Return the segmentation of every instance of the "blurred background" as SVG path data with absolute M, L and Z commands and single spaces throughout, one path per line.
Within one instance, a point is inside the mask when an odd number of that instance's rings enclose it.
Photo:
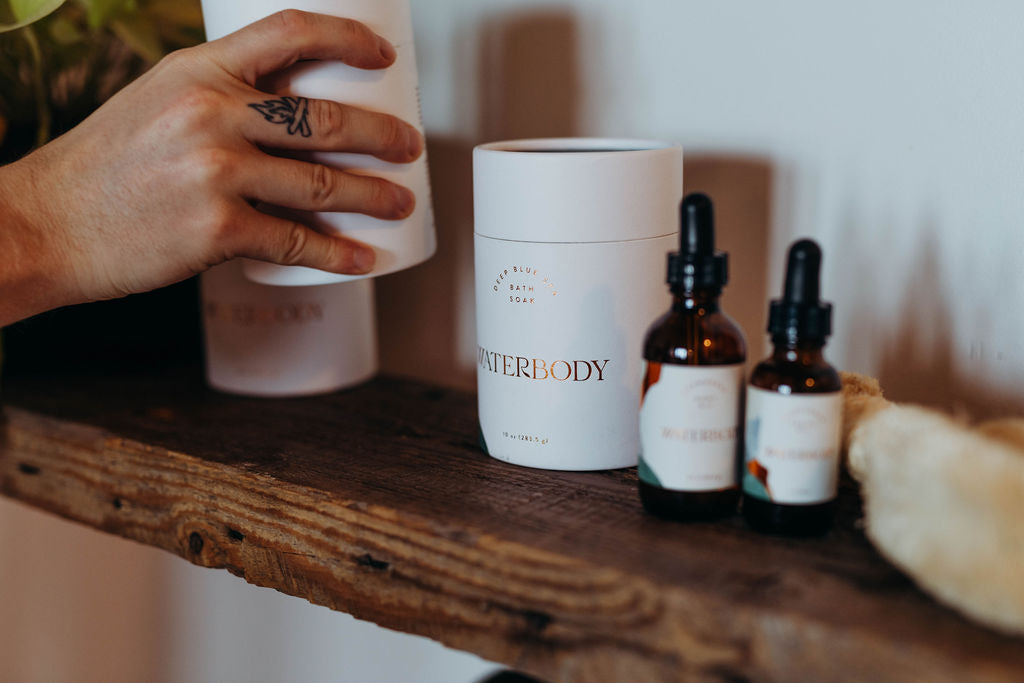
M 1009 0 L 824 3 L 807 0 L 700 2 L 688 0 L 584 0 L 549 2 L 518 0 L 413 0 L 424 118 L 427 129 L 440 249 L 433 262 L 377 282 L 384 370 L 470 390 L 474 386 L 471 148 L 481 141 L 532 136 L 630 136 L 680 141 L 686 149 L 685 189 L 708 191 L 717 202 L 720 244 L 732 254 L 732 281 L 723 303 L 746 330 L 754 357 L 767 349 L 764 328 L 767 300 L 780 291 L 784 253 L 795 237 L 812 236 L 825 248 L 823 294 L 837 306 L 829 357 L 840 367 L 878 376 L 889 396 L 979 417 L 1024 413 L 1024 190 L 1024 41 L 1024 5 Z M 423 640 L 386 631 L 171 557 L 0 501 L 0 679 L 7 681 L 475 681 L 494 666 Z M 30 84 L 46 68 L 44 135 L 58 133 L 166 50 L 201 38 L 198 3 L 191 0 L 74 1 L 34 27 L 36 46 L 12 33 L 0 37 L 0 152 L 7 161 L 29 149 L 40 134 L 40 94 Z M 194 282 L 159 293 L 49 314 L 4 331 L 7 373 L 50 371 L 87 364 L 121 369 L 178 363 L 195 367 L 200 351 Z M 69 340 L 64 329 L 88 330 Z

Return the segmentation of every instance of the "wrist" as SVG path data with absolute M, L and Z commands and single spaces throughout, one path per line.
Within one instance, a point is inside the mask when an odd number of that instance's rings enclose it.
M 24 159 L 0 168 L 0 327 L 71 302 L 58 285 L 61 270 L 51 237 L 56 229 L 39 200 L 39 188 L 44 187 L 33 178 L 31 163 Z

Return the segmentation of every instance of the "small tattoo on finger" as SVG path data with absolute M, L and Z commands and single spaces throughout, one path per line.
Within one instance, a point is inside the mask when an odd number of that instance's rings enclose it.
M 312 132 L 309 120 L 309 99 L 302 97 L 285 96 L 279 99 L 266 100 L 261 103 L 255 103 L 247 105 L 262 114 L 267 121 L 276 124 L 287 124 L 289 135 L 300 135 L 307 138 L 311 136 Z

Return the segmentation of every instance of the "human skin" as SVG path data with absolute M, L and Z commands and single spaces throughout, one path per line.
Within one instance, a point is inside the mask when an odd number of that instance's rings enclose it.
M 371 248 L 341 237 L 325 235 L 297 222 L 272 216 L 253 208 L 259 202 L 293 209 L 356 212 L 390 220 L 407 217 L 414 209 L 415 196 L 407 189 L 378 178 L 361 177 L 322 165 L 273 155 L 268 150 L 346 151 L 370 154 L 394 163 L 412 162 L 422 154 L 424 143 L 419 131 L 397 118 L 327 101 L 283 98 L 257 89 L 258 78 L 306 59 L 340 60 L 357 68 L 385 69 L 395 61 L 395 48 L 361 23 L 288 9 L 213 42 L 173 53 L 121 91 L 77 127 L 19 161 L 0 168 L 0 326 L 58 306 L 124 296 L 174 283 L 237 256 L 349 274 L 371 272 L 375 258 Z

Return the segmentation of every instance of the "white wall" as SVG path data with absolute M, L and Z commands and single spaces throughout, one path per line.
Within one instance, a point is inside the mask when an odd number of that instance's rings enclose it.
M 165 554 L 36 511 L 0 497 L 0 679 L 6 683 L 98 683 L 161 680 L 151 674 L 163 666 L 162 640 L 167 628 L 164 608 L 169 597 L 165 578 L 168 567 Z
M 687 147 L 687 189 L 711 189 L 720 203 L 720 238 L 733 252 L 735 280 L 725 299 L 759 349 L 768 296 L 778 296 L 785 250 L 796 236 L 813 236 L 825 249 L 824 293 L 837 305 L 831 356 L 840 367 L 878 375 L 895 398 L 964 407 L 980 414 L 1024 410 L 1024 358 L 1016 341 L 1024 334 L 1024 120 L 1024 43 L 1024 4 L 919 0 L 834 3 L 806 0 L 693 2 L 688 0 L 581 0 L 543 3 L 508 0 L 422 0 L 416 7 L 424 113 L 433 144 L 443 254 L 433 265 L 383 282 L 386 361 L 401 371 L 471 388 L 473 379 L 472 260 L 467 178 L 468 148 L 478 141 L 508 136 L 573 134 L 656 137 L 679 141 Z M 388 346 L 412 320 L 421 339 L 436 339 L 454 352 L 428 367 Z
M 269 589 L 257 588 L 225 572 L 196 567 L 159 550 L 88 529 L 0 497 L 0 681 L 7 683 L 388 683 L 470 683 L 499 668 L 469 654 L 449 650 L 431 640 L 389 631 Z
M 225 572 L 215 572 L 175 560 L 170 572 L 171 592 L 176 597 L 168 615 L 170 639 L 164 644 L 168 659 L 164 673 L 166 681 L 181 683 L 205 681 L 220 683 L 471 683 L 500 668 L 474 656 L 448 649 L 428 639 L 390 631 L 270 589 L 254 587 Z
M 472 227 L 469 152 L 481 140 L 536 135 L 626 135 L 675 139 L 687 146 L 687 187 L 710 190 L 719 201 L 721 242 L 733 252 L 734 279 L 726 300 L 758 350 L 768 296 L 777 294 L 786 245 L 796 236 L 811 235 L 825 247 L 824 292 L 837 306 L 831 358 L 843 368 L 876 374 L 895 398 L 966 408 L 978 414 L 1024 410 L 1024 359 L 1017 340 L 1024 335 L 1024 137 L 1024 3 L 923 0 L 836 2 L 810 1 L 583 0 L 544 3 L 507 0 L 421 0 L 415 5 L 424 112 L 430 140 L 442 252 L 432 263 L 379 283 L 384 357 L 387 369 L 456 386 L 473 385 Z M 102 643 L 128 651 L 122 625 L 140 629 L 131 649 L 144 653 L 138 666 L 161 660 L 164 680 L 280 680 L 281 667 L 302 665 L 309 680 L 365 681 L 393 662 L 396 650 L 419 665 L 401 681 L 464 680 L 487 667 L 407 640 L 402 646 L 344 618 L 160 555 L 153 568 L 152 551 L 112 541 L 117 553 L 104 572 L 76 579 L 75 591 L 101 598 L 104 609 L 92 609 L 91 634 L 114 634 Z M 111 545 L 85 531 L 64 531 L 73 549 L 33 555 L 39 522 L 3 526 L 12 510 L 0 505 L 0 628 L 10 615 L 12 566 L 29 551 L 31 567 L 85 562 Z M 72 641 L 88 626 L 63 619 L 65 600 L 51 571 L 27 571 L 21 564 L 18 586 L 35 596 L 36 628 Z M 140 602 L 115 600 L 110 587 L 123 583 L 118 566 L 137 567 L 149 587 L 175 608 L 158 628 L 140 625 Z M 154 641 L 166 646 L 159 659 L 150 654 Z

